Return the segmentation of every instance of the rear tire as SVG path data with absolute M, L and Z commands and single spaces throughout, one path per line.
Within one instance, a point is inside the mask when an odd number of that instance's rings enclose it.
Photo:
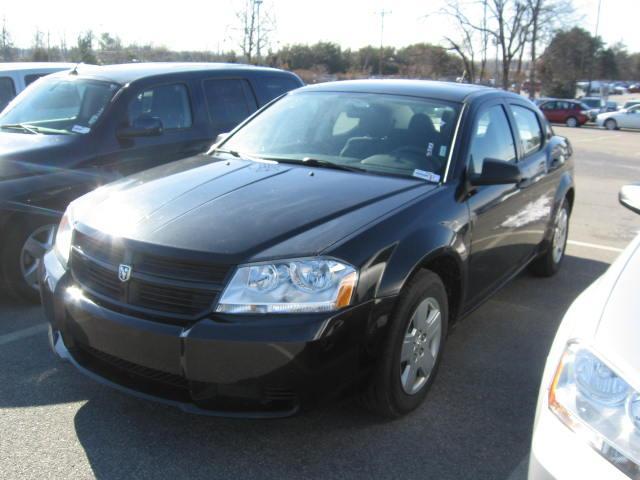
M 530 264 L 529 269 L 534 275 L 544 277 L 550 277 L 557 273 L 563 261 L 568 237 L 570 213 L 569 204 L 566 197 L 555 215 L 553 229 L 553 235 L 548 249 L 539 257 Z
M 579 122 L 578 122 L 577 118 L 573 117 L 568 117 L 566 121 L 566 126 L 569 127 L 574 128 L 579 126 Z
M 607 119 L 604 124 L 605 128 L 609 130 L 616 130 L 619 128 L 615 119 Z
M 56 224 L 51 223 L 51 219 L 44 219 L 28 218 L 17 224 L 8 232 L 5 238 L 1 259 L 2 276 L 8 293 L 18 300 L 30 303 L 39 303 L 38 276 L 38 269 L 45 252 L 52 247 L 55 239 Z
M 400 295 L 396 309 L 390 324 L 382 355 L 377 364 L 367 389 L 363 394 L 362 399 L 364 406 L 374 413 L 389 418 L 398 418 L 416 409 L 424 400 L 435 378 L 440 362 L 447 333 L 448 319 L 448 300 L 445 288 L 439 276 L 427 269 L 418 272 L 405 287 Z

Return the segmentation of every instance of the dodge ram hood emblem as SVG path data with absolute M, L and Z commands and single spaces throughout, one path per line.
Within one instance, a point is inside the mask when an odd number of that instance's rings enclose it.
M 118 277 L 121 282 L 126 282 L 130 279 L 132 268 L 131 266 L 124 264 L 120 264 L 118 270 Z

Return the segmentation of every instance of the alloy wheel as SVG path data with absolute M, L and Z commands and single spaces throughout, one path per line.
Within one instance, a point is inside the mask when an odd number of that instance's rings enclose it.
M 566 124 L 569 127 L 577 127 L 578 123 L 577 119 L 573 117 L 571 117 L 567 119 Z
M 559 263 L 563 256 L 568 234 L 568 217 L 567 208 L 561 207 L 556 217 L 554 228 L 554 233 L 552 246 L 553 258 L 554 263 Z
M 408 325 L 403 342 L 400 358 L 400 380 L 404 392 L 410 395 L 415 395 L 423 388 L 433 371 L 440 348 L 442 327 L 442 319 L 440 307 L 436 299 L 431 297 L 423 300 L 414 311 Z
M 56 226 L 52 224 L 39 227 L 28 236 L 21 250 L 20 257 L 20 266 L 22 275 L 25 283 L 34 290 L 38 290 L 39 286 L 38 279 L 38 269 L 44 255 L 49 250 L 53 247 L 55 239 Z

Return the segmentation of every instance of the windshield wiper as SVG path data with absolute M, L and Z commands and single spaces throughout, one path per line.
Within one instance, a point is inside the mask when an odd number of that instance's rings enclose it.
M 230 154 L 235 157 L 240 158 L 241 158 L 242 155 L 238 152 L 234 150 L 228 150 L 216 148 L 210 151 L 210 154 L 221 153 L 225 153 Z
M 36 127 L 30 125 L 19 123 L 15 123 L 17 124 L 8 124 L 0 125 L 0 129 L 20 129 L 28 132 L 32 134 L 40 134 Z
M 280 163 L 299 164 L 308 166 L 312 167 L 327 168 L 338 170 L 348 171 L 353 172 L 367 172 L 367 169 L 351 166 L 345 165 L 324 160 L 317 159 L 309 157 L 306 157 L 301 160 L 290 159 L 276 158 L 267 158 L 270 160 L 274 160 Z

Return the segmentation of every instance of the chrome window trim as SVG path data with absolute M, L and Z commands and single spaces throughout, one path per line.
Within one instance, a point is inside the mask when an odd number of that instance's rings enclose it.
M 457 139 L 463 116 L 467 107 L 467 103 L 463 103 L 457 122 L 453 137 L 451 142 L 451 146 L 443 179 L 442 184 L 446 183 L 448 180 L 451 164 L 453 157 L 454 152 L 456 147 Z

